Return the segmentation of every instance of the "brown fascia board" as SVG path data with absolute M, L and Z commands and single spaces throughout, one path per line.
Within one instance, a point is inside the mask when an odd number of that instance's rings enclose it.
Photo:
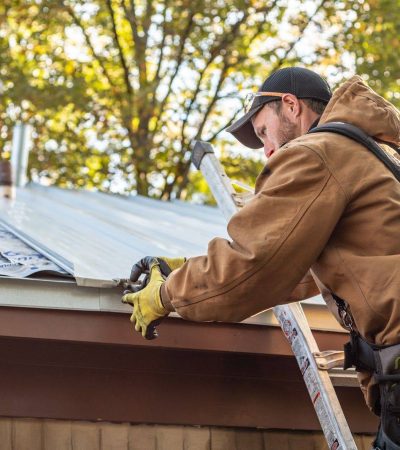
M 230 352 L 191 351 L 143 346 L 89 344 L 85 342 L 66 342 L 35 339 L 0 338 L 0 416 L 142 423 L 247 427 L 311 430 L 320 430 L 318 422 L 299 370 L 293 357 L 271 356 Z M 376 418 L 368 411 L 359 389 L 338 388 L 337 393 L 353 432 L 375 432 L 377 425 Z
M 276 326 L 255 325 L 242 323 L 238 324 L 228 323 L 198 323 L 170 317 L 166 318 L 159 327 L 159 336 L 156 340 L 150 341 L 144 340 L 139 333 L 134 331 L 127 314 L 92 311 L 81 311 L 29 308 L 1 307 L 0 314 L 0 337 L 37 339 L 134 346 L 139 347 L 208 351 L 217 351 L 281 356 L 292 356 L 292 352 L 280 328 Z M 314 335 L 321 350 L 340 350 L 348 339 L 346 333 L 318 330 L 314 330 Z
M 89 343 L 93 344 L 133 346 L 140 348 L 155 348 L 213 352 L 228 352 L 272 356 L 293 357 L 293 354 L 279 326 L 239 323 L 197 323 L 171 317 L 166 318 L 159 327 L 160 337 L 152 341 L 144 340 L 139 333 L 134 331 L 126 314 L 80 311 L 1 307 L 0 322 L 0 337 L 34 339 Z M 324 330 L 312 330 L 321 351 L 342 349 L 348 339 L 347 334 Z M 356 387 L 358 383 L 354 371 L 335 370 L 330 372 L 332 381 L 335 386 Z

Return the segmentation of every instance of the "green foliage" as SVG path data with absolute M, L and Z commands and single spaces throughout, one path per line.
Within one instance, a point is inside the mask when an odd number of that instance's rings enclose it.
M 347 49 L 354 57 L 357 72 L 363 74 L 369 85 L 400 109 L 400 0 L 371 0 L 367 2 L 360 2 L 357 8 L 358 20 L 352 23 L 346 30 Z
M 398 104 L 399 61 L 396 51 L 399 46 L 399 0 L 356 0 L 308 2 L 274 0 L 4 0 L 0 5 L 0 148 L 3 158 L 9 158 L 12 125 L 18 120 L 30 121 L 35 127 L 34 148 L 30 160 L 31 173 L 35 179 L 65 187 L 86 187 L 115 192 L 135 192 L 160 198 L 191 198 L 199 191 L 206 201 L 210 200 L 201 177 L 190 171 L 190 144 L 195 139 L 207 140 L 217 145 L 230 175 L 252 185 L 263 162 L 227 150 L 230 138 L 220 132 L 241 113 L 245 92 L 258 86 L 267 73 L 282 66 L 297 63 L 319 67 L 323 73 L 334 73 L 336 82 L 341 80 L 340 69 L 347 69 L 341 58 L 346 54 L 358 69 L 381 94 Z

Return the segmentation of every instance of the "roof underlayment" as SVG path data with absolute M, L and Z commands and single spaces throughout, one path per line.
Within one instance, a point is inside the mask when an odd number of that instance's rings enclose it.
M 10 229 L 0 222 L 0 276 L 20 277 L 22 278 L 37 274 L 41 274 L 61 276 L 70 276 L 69 273 L 49 259 L 38 250 L 36 250 L 16 236 Z

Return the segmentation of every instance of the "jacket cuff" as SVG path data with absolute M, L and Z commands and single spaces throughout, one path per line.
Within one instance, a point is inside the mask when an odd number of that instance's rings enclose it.
M 165 283 L 165 281 L 161 286 L 160 293 L 161 301 L 165 309 L 169 312 L 174 312 L 175 310 L 171 302 L 171 300 L 166 288 Z

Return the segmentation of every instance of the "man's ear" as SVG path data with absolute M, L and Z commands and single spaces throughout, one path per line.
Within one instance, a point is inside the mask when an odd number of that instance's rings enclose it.
M 287 93 L 289 94 L 285 94 L 282 98 L 282 106 L 286 113 L 293 117 L 298 117 L 301 113 L 302 109 L 301 107 L 301 103 L 297 97 L 292 94 Z

